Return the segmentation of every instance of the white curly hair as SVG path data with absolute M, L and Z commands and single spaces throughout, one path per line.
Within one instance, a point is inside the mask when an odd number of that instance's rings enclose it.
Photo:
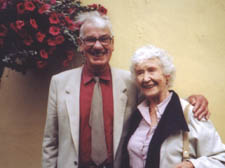
M 140 63 L 148 59 L 157 58 L 159 59 L 163 69 L 163 73 L 166 75 L 170 75 L 169 82 L 168 80 L 168 85 L 169 89 L 171 86 L 172 88 L 173 82 L 175 79 L 176 70 L 171 58 L 165 50 L 159 48 L 152 45 L 146 45 L 136 50 L 134 54 L 131 59 L 131 65 L 130 69 L 132 74 L 133 79 L 135 79 L 136 76 L 135 71 L 135 66 Z
M 75 20 L 77 20 L 75 21 L 81 23 L 80 31 L 80 35 L 78 35 L 82 38 L 84 34 L 83 29 L 84 31 L 84 27 L 88 24 L 92 24 L 93 25 L 101 28 L 108 27 L 110 31 L 111 35 L 113 35 L 112 29 L 112 25 L 108 16 L 104 15 L 102 15 L 97 11 L 92 11 L 88 12 L 85 12 L 78 15 Z

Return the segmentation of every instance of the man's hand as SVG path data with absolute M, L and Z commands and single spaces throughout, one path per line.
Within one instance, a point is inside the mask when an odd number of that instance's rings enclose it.
M 194 165 L 189 161 L 184 161 L 180 163 L 176 165 L 175 164 L 175 168 L 194 168 Z
M 189 103 L 193 105 L 194 106 L 193 110 L 194 114 L 194 116 L 200 120 L 201 119 L 204 117 L 208 120 L 210 115 L 210 112 L 208 110 L 208 101 L 204 96 L 200 95 L 192 95 L 188 97 L 188 99 Z

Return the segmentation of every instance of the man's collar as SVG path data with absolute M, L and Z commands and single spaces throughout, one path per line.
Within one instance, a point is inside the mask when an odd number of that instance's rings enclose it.
M 83 81 L 85 85 L 88 83 L 92 80 L 93 80 L 94 76 L 96 76 L 93 72 L 89 70 L 86 64 L 84 64 L 83 73 L 82 72 Z M 97 75 L 100 79 L 106 81 L 110 81 L 112 79 L 111 76 L 111 70 L 109 65 L 106 70 L 107 71 L 105 71 L 102 73 Z

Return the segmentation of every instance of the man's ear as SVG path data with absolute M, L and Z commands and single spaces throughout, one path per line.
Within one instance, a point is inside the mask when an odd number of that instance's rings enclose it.
M 77 42 L 79 46 L 82 44 L 82 41 L 80 37 L 78 39 L 77 37 Z
M 77 51 L 82 52 L 83 48 L 82 45 L 83 43 L 80 37 L 77 39 L 78 49 L 79 50 Z

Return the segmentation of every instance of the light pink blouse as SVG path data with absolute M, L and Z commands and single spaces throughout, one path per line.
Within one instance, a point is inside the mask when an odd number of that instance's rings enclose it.
M 144 168 L 146 159 L 147 157 L 148 147 L 152 138 L 153 135 L 156 128 L 156 126 L 152 127 L 151 124 L 151 120 L 149 112 L 149 105 L 147 104 L 147 100 L 142 101 L 137 107 L 141 114 L 143 118 L 140 122 L 138 127 L 134 133 L 131 137 L 128 144 L 128 150 L 130 162 L 130 167 L 133 168 Z M 158 122 L 160 119 L 164 112 L 167 105 L 171 99 L 172 95 L 172 93 L 170 93 L 168 97 L 161 102 L 161 103 L 157 105 L 156 110 Z

